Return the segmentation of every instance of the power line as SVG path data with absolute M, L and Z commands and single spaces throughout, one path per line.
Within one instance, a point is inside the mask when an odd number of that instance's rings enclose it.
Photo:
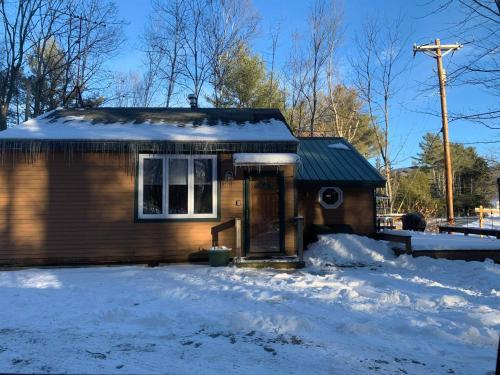
M 454 142 L 456 143 L 464 145 L 484 144 L 493 144 L 500 143 L 500 140 L 495 140 L 497 141 L 484 141 L 466 142 Z

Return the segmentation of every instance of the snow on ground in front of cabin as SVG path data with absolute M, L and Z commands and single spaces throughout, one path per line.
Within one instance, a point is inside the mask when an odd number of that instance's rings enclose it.
M 500 240 L 493 237 L 482 237 L 473 235 L 465 236 L 460 233 L 451 234 L 443 233 L 423 232 L 403 230 L 384 230 L 384 232 L 392 234 L 409 235 L 411 236 L 412 250 L 500 250 Z
M 387 244 L 352 235 L 324 236 L 306 252 L 308 268 L 295 272 L 210 267 L 199 265 L 176 265 L 154 268 L 138 266 L 53 269 L 30 269 L 0 272 L 0 372 L 92 373 L 255 374 L 484 374 L 494 369 L 500 324 L 500 266 L 489 262 L 468 262 L 392 256 Z M 356 267 L 338 267 L 334 264 L 356 264 Z M 346 255 L 347 249 L 352 249 L 354 256 Z

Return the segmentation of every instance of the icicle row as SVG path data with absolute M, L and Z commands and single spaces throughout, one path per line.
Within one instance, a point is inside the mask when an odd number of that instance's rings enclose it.
M 33 164 L 40 159 L 54 159 L 57 153 L 62 153 L 65 160 L 70 164 L 78 156 L 89 153 L 99 154 L 105 160 L 112 155 L 121 154 L 120 163 L 129 173 L 134 174 L 139 154 L 143 153 L 176 154 L 190 154 L 250 152 L 259 153 L 296 152 L 297 148 L 297 143 L 281 142 L 224 142 L 220 143 L 204 142 L 114 142 L 84 141 L 27 141 L 5 140 L 0 142 L 0 164 L 4 165 L 7 161 L 24 160 L 24 162 Z

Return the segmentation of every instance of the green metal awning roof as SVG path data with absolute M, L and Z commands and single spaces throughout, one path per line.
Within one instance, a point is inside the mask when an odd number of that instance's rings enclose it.
M 348 142 L 345 139 L 336 137 L 314 137 L 308 138 L 304 137 L 299 139 L 299 147 L 298 154 L 301 158 L 301 165 L 298 169 L 298 174 L 297 179 L 300 181 L 330 181 L 338 183 L 380 186 L 384 186 L 385 181 L 374 167 Z

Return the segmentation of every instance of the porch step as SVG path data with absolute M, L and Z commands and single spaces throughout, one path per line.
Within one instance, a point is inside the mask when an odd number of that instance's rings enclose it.
M 259 258 L 261 259 L 256 258 L 238 257 L 234 258 L 233 262 L 236 267 L 247 268 L 263 268 L 286 269 L 300 269 L 305 267 L 305 262 L 294 256 L 274 256 L 276 257 Z

